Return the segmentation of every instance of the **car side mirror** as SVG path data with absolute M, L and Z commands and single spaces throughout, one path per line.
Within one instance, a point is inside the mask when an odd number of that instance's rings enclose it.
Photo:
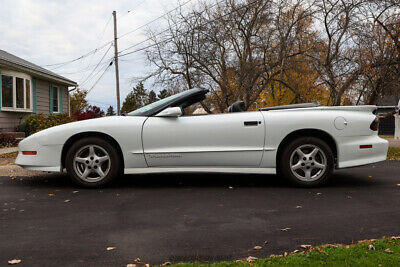
M 178 117 L 182 115 L 182 111 L 180 107 L 170 107 L 165 109 L 156 115 L 156 117 Z

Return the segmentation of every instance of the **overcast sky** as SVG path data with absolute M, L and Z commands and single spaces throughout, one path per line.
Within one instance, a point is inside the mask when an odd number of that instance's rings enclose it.
M 0 28 L 1 35 L 0 44 L 1 49 L 41 66 L 63 62 L 77 58 L 112 40 L 113 34 L 112 11 L 116 9 L 118 20 L 118 36 L 134 29 L 173 9 L 179 5 L 178 0 L 59 0 L 0 0 L 1 5 Z M 150 70 L 146 62 L 144 53 L 137 53 L 121 58 L 120 64 L 121 106 L 126 94 L 133 88 L 132 78 L 141 76 Z M 89 57 L 61 67 L 51 65 L 46 68 L 75 81 L 81 84 L 91 72 L 110 46 L 108 46 Z M 89 102 L 105 109 L 110 105 L 116 107 L 115 78 L 114 66 L 112 66 L 88 96 Z M 118 45 L 120 51 L 146 38 L 146 28 L 120 38 Z M 91 88 L 106 65 L 108 60 L 97 70 L 101 70 L 97 76 L 81 85 L 87 89 Z M 162 30 L 164 25 L 163 19 L 149 25 L 154 31 Z M 113 55 L 113 46 L 105 58 L 109 60 Z M 147 83 L 146 88 L 151 90 L 151 84 Z M 184 7 L 190 7 L 191 2 Z M 185 4 L 188 0 L 181 0 Z

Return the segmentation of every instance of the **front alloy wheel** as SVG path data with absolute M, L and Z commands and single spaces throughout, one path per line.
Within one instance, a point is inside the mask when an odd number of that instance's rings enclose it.
M 96 182 L 102 180 L 108 173 L 110 171 L 111 165 L 110 157 L 106 150 L 101 147 L 97 145 L 90 145 L 82 147 L 75 155 L 74 160 L 74 170 L 77 175 L 83 180 L 87 182 Z
M 113 145 L 110 144 L 107 140 L 96 137 L 87 137 L 89 138 L 84 138 L 75 142 L 67 152 L 65 165 L 68 173 L 72 180 L 80 186 L 89 187 L 98 187 L 103 186 L 112 182 L 122 173 L 122 160 L 118 152 Z

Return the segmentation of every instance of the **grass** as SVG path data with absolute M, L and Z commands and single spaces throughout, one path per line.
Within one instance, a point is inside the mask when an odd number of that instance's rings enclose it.
M 171 265 L 178 267 L 190 267 L 221 266 L 225 267 L 236 266 L 318 266 L 400 266 L 400 237 L 393 237 L 391 238 L 385 238 L 377 240 L 371 240 L 361 241 L 356 244 L 347 246 L 341 245 L 329 245 L 312 248 L 302 252 L 288 254 L 285 258 L 283 255 L 275 256 L 265 259 L 252 260 L 250 264 L 244 259 L 239 261 L 223 262 L 211 264 L 193 263 L 183 263 Z M 372 245 L 374 249 L 369 249 L 369 245 Z
M 395 137 L 392 135 L 379 135 L 379 137 L 386 139 L 392 139 Z
M 389 147 L 388 154 L 387 153 L 387 158 L 390 160 L 400 160 L 400 147 Z

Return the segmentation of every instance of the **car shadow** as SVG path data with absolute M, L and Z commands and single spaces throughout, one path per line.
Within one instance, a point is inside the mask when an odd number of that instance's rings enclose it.
M 283 188 L 287 187 L 289 188 L 293 187 L 284 177 L 273 175 L 247 174 L 203 174 L 187 173 L 174 174 L 154 174 L 132 175 L 125 175 L 119 178 L 116 183 L 104 189 L 111 188 L 172 188 L 187 187 L 210 188 L 245 187 Z M 46 175 L 33 177 L 19 177 L 14 179 L 23 185 L 35 187 L 58 188 L 79 188 L 69 178 L 67 174 L 44 174 Z M 384 183 L 384 180 L 376 180 L 372 181 L 363 175 L 343 173 L 334 173 L 333 177 L 327 184 L 321 187 L 361 187 L 372 186 Z

